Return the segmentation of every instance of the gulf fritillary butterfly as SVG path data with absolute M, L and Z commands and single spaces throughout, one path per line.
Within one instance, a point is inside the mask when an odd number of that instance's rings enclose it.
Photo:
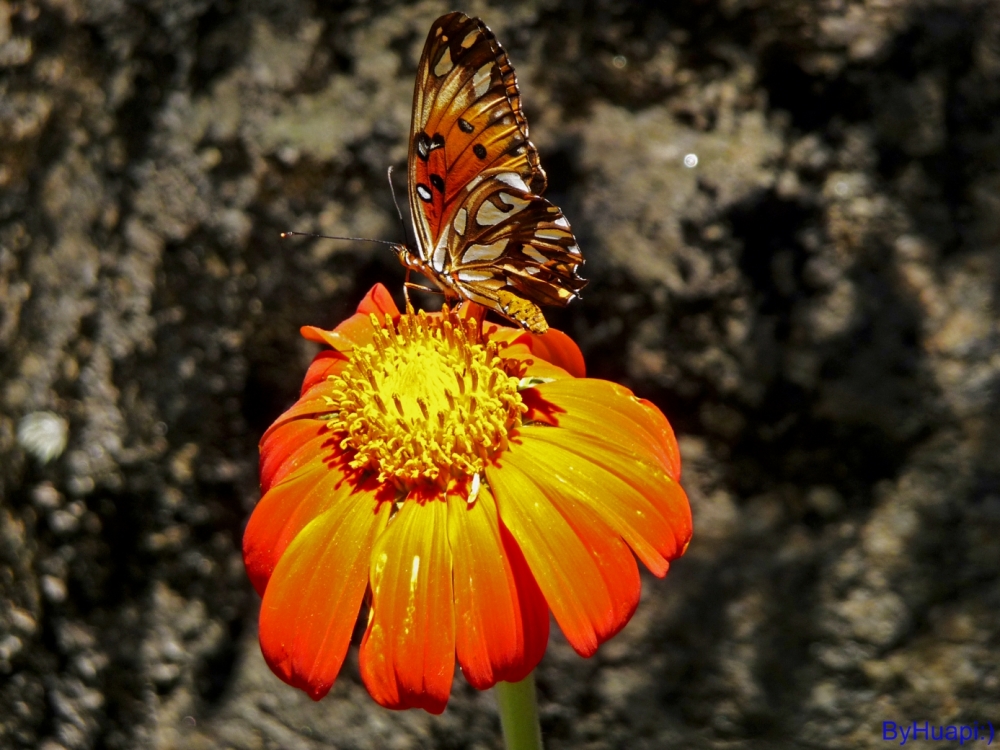
M 404 266 L 432 280 L 450 298 L 467 299 L 486 306 L 535 333 L 544 333 L 548 326 L 538 304 L 566 306 L 587 283 L 575 273 L 583 258 L 569 224 L 559 208 L 541 197 L 547 182 L 534 145 L 528 139 L 528 124 L 522 112 L 514 69 L 491 30 L 480 20 L 455 11 L 437 19 L 431 28 L 419 62 L 414 94 L 408 158 L 408 197 L 416 238 L 416 249 L 403 245 L 392 246 Z

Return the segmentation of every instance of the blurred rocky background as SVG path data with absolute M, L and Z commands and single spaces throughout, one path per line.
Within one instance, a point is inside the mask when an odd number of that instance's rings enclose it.
M 462 7 L 492 25 L 517 68 L 533 138 L 551 178 L 548 196 L 566 210 L 587 256 L 585 300 L 548 318 L 580 341 L 593 376 L 617 379 L 660 405 L 678 428 L 695 519 L 695 542 L 663 582 L 648 577 L 639 611 L 625 631 L 588 661 L 575 656 L 557 631 L 537 675 L 548 748 L 883 748 L 882 722 L 999 723 L 1000 687 L 1000 4 L 981 0 L 712 0 L 483 3 Z M 254 639 L 258 599 L 246 581 L 239 552 L 243 525 L 257 499 L 256 442 L 270 421 L 293 400 L 313 350 L 297 333 L 300 324 L 335 325 L 377 280 L 400 291 L 403 272 L 384 246 L 277 238 L 283 229 L 401 240 L 385 172 L 404 165 L 414 71 L 427 29 L 449 4 L 284 0 L 0 0 L 0 747 L 57 750 L 141 748 L 500 748 L 493 696 L 474 692 L 459 676 L 443 716 L 382 711 L 359 686 L 355 649 L 331 695 L 317 705 L 270 674 Z

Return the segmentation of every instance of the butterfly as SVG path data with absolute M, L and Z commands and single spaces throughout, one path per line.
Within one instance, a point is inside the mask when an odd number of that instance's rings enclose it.
M 541 197 L 547 182 L 535 146 L 530 142 L 514 70 L 493 32 L 480 20 L 455 11 L 439 18 L 432 25 L 419 62 L 413 101 L 408 160 L 408 198 L 416 239 L 415 248 L 399 244 L 392 246 L 403 266 L 433 281 L 448 299 L 467 299 L 491 309 L 534 333 L 544 333 L 548 326 L 538 304 L 566 306 L 587 283 L 576 274 L 583 258 L 569 223 L 558 207 Z

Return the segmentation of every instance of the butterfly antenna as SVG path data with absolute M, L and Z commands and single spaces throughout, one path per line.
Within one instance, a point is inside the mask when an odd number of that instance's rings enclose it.
M 287 231 L 280 234 L 281 238 L 286 238 L 292 236 L 299 236 L 338 240 L 353 241 L 370 242 L 393 246 L 399 245 L 398 243 L 382 240 L 367 238 L 323 235 L 310 233 L 305 233 L 294 231 Z
M 400 223 L 404 244 L 407 242 L 407 235 L 405 223 L 396 196 L 392 179 L 393 166 L 388 166 L 387 174 L 390 190 Z

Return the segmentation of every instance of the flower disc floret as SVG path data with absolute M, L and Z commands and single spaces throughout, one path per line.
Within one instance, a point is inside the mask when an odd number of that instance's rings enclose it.
M 520 427 L 522 414 L 527 410 L 518 392 L 520 364 L 500 357 L 496 341 L 484 341 L 476 321 L 449 314 L 432 317 L 422 311 L 415 315 L 401 315 L 395 324 L 387 314 L 382 322 L 373 314 L 373 343 L 355 349 L 345 370 L 333 377 L 331 401 L 337 410 L 331 421 L 332 430 L 343 434 L 340 449 L 352 452 L 351 468 L 377 471 L 379 482 L 392 481 L 404 489 L 426 482 L 443 486 L 451 479 L 478 475 L 493 455 L 506 449 L 510 432 Z

